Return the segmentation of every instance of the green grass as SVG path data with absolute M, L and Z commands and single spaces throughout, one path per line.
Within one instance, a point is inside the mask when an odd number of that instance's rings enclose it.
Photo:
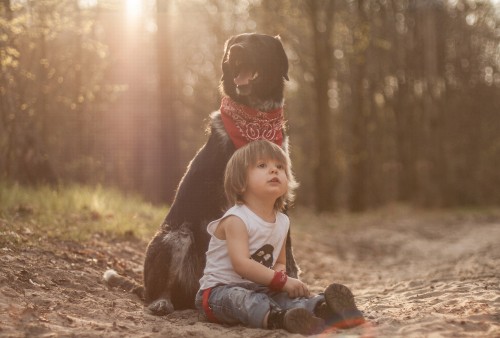
M 152 235 L 158 228 L 166 214 L 168 207 L 158 207 L 146 202 L 138 196 L 126 195 L 116 190 L 99 186 L 93 187 L 75 185 L 55 187 L 46 186 L 30 187 L 0 182 L 0 245 L 14 244 L 27 240 L 26 238 L 41 240 L 46 237 L 68 240 L 84 241 L 96 234 L 101 234 L 113 237 L 133 237 L 143 240 L 149 240 Z

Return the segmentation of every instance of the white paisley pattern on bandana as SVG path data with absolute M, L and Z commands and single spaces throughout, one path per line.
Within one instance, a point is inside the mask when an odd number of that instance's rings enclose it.
M 235 102 L 228 97 L 223 97 L 221 105 L 221 114 L 224 125 L 234 144 L 238 148 L 252 141 L 260 139 L 266 139 L 281 146 L 283 135 L 282 131 L 285 123 L 283 116 L 283 107 L 269 112 L 262 112 L 241 104 Z

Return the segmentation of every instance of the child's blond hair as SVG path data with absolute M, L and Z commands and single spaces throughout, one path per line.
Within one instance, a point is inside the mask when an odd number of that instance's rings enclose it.
M 284 166 L 286 175 L 288 179 L 288 183 L 287 192 L 276 200 L 273 208 L 277 211 L 282 211 L 285 207 L 293 202 L 295 196 L 294 191 L 298 185 L 291 170 L 291 162 L 288 156 L 282 148 L 275 144 L 266 140 L 258 140 L 249 143 L 235 152 L 229 160 L 225 170 L 224 185 L 226 195 L 230 207 L 235 204 L 240 204 L 244 203 L 243 194 L 246 188 L 248 175 L 248 168 L 256 163 L 260 160 L 265 160 L 269 159 L 276 160 Z

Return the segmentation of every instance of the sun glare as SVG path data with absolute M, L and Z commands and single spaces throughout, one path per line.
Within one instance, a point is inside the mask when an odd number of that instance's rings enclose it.
M 97 0 L 79 0 L 79 4 L 81 8 L 91 8 L 96 6 L 97 4 Z
M 131 19 L 135 19 L 139 18 L 142 14 L 142 9 L 143 3 L 142 5 L 143 0 L 126 0 L 126 10 L 127 16 Z

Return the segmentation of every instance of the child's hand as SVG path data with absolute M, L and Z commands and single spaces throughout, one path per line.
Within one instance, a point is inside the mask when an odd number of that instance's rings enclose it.
M 287 281 L 284 287 L 283 286 L 283 291 L 287 292 L 289 297 L 291 298 L 304 297 L 309 297 L 310 294 L 307 285 L 299 280 L 294 278 L 288 277 Z

